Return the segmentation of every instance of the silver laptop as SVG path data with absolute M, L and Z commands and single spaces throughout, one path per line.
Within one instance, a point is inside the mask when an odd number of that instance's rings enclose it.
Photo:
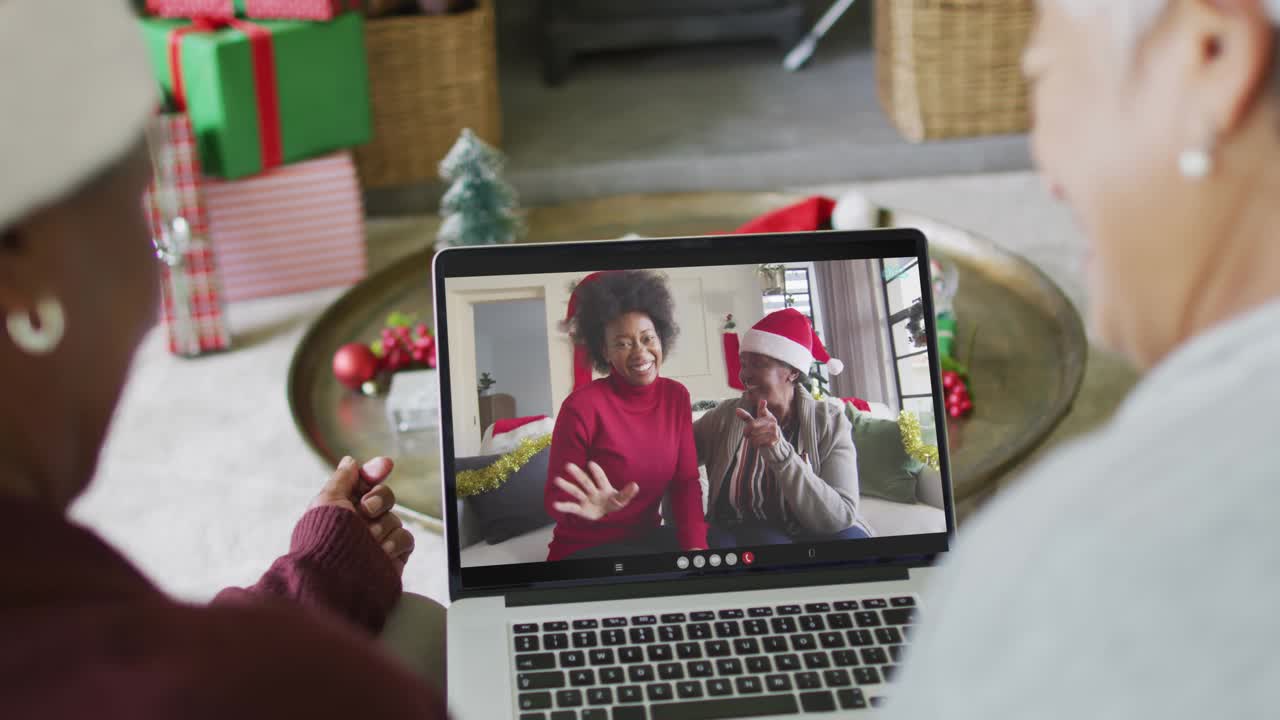
M 447 687 L 450 711 L 461 720 L 631 720 L 868 715 L 893 698 L 896 669 L 910 653 L 913 622 L 921 617 L 920 595 L 937 556 L 950 548 L 955 525 L 928 248 L 918 230 L 891 230 L 683 238 L 450 249 L 436 255 L 432 272 L 441 385 L 441 450 L 450 590 Z M 788 504 L 790 496 L 777 480 L 737 471 L 760 462 L 734 419 L 715 426 L 729 429 L 730 471 L 718 478 L 708 465 L 699 465 L 700 510 L 685 461 L 679 472 L 646 470 L 690 441 L 704 460 L 721 444 L 690 429 L 722 403 L 749 405 L 742 390 L 741 344 L 758 321 L 786 307 L 805 315 L 830 356 L 843 359 L 843 373 L 816 362 L 796 379 L 828 418 L 847 417 L 857 455 L 855 478 L 847 461 L 839 478 L 806 452 L 807 482 L 826 482 L 856 518 L 845 531 L 810 531 Z M 635 270 L 615 277 L 642 278 L 666 287 L 678 339 L 654 369 L 643 363 L 630 368 L 664 378 L 663 429 L 655 435 L 643 414 L 626 426 L 588 419 L 583 408 L 608 406 L 630 376 L 604 377 L 598 369 L 610 348 L 578 349 L 565 322 L 572 301 L 597 302 L 601 295 L 574 291 L 605 272 Z M 642 510 L 606 532 L 564 507 L 573 500 L 554 480 L 569 470 L 549 466 L 572 443 L 622 474 L 655 473 L 623 479 L 682 491 L 636 493 Z M 902 441 L 901 410 L 915 415 L 921 431 L 913 456 Z M 644 298 L 620 301 L 610 312 L 647 312 Z M 699 516 L 707 525 L 707 548 L 680 527 L 697 528 Z M 606 314 L 573 309 L 582 327 Z M 744 486 L 759 503 L 741 506 Z M 620 445 L 631 447 L 631 464 L 618 456 Z M 805 443 L 787 422 L 794 448 Z M 932 463 L 918 448 L 937 447 Z

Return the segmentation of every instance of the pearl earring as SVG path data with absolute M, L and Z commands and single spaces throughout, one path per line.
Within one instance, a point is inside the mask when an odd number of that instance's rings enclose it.
M 1214 162 L 1213 151 L 1216 143 L 1215 134 L 1210 131 L 1208 140 L 1202 145 L 1198 147 L 1185 149 L 1180 154 L 1178 160 L 1179 169 L 1182 175 L 1189 180 L 1196 181 L 1203 179 L 1211 174 L 1214 169 Z
M 1179 155 L 1179 168 L 1182 175 L 1189 180 L 1200 180 L 1208 176 L 1213 171 L 1213 159 L 1211 154 L 1206 148 L 1186 149 Z

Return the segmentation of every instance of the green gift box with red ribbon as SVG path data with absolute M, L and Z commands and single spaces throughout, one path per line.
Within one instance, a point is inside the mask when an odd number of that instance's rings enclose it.
M 299 161 L 369 142 L 372 132 L 363 20 L 359 14 L 349 12 L 328 23 L 202 18 L 192 20 L 140 19 L 155 74 L 162 87 L 190 117 L 205 174 L 230 179 L 251 176 L 280 165 Z

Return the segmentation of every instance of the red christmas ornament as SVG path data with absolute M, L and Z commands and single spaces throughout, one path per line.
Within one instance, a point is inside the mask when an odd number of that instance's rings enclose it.
M 334 356 L 332 366 L 335 378 L 342 384 L 352 390 L 359 391 L 364 383 L 374 379 L 379 370 L 380 361 L 368 346 L 358 343 L 350 343 L 339 348 Z

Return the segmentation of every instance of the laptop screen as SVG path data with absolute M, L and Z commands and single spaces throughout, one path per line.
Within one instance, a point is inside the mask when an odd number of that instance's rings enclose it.
M 444 252 L 436 258 L 435 286 L 441 381 L 441 435 L 451 574 L 455 595 L 521 587 L 742 573 L 920 557 L 946 550 L 952 519 L 941 386 L 938 375 L 929 262 L 922 236 L 909 230 L 502 247 Z

